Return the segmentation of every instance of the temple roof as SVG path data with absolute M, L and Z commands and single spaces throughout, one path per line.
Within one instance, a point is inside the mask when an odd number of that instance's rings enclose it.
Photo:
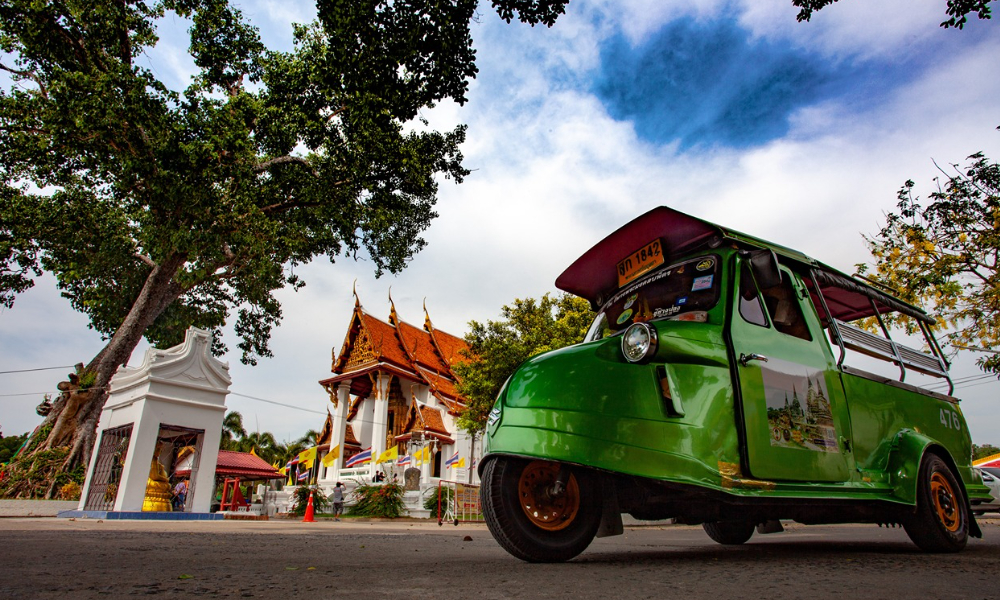
M 400 319 L 390 298 L 391 308 L 388 322 L 378 319 L 365 311 L 357 297 L 349 328 L 340 352 L 333 362 L 332 369 L 334 376 L 321 381 L 321 385 L 327 386 L 347 380 L 351 380 L 351 395 L 365 397 L 371 393 L 370 378 L 363 375 L 384 371 L 428 386 L 432 394 L 444 403 L 452 413 L 456 413 L 467 403 L 457 390 L 458 380 L 452 369 L 453 365 L 465 359 L 461 352 L 469 347 L 463 339 L 434 328 L 425 306 L 425 323 L 422 329 Z
M 407 441 L 412 437 L 413 431 L 422 431 L 425 435 L 429 435 L 441 440 L 446 443 L 454 443 L 454 441 L 445 427 L 441 411 L 431 407 L 425 406 L 420 406 L 419 411 L 411 408 L 408 420 L 404 428 L 404 434 L 395 437 L 396 442 L 403 442 Z

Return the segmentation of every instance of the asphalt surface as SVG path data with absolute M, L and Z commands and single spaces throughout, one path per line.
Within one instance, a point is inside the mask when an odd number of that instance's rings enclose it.
M 958 554 L 930 555 L 919 552 L 901 529 L 882 529 L 875 526 L 788 526 L 784 533 L 757 536 L 741 547 L 715 545 L 699 527 L 669 526 L 628 528 L 623 536 L 598 539 L 577 559 L 565 564 L 527 564 L 507 555 L 482 525 L 439 526 L 435 523 L 383 523 L 270 521 L 162 522 L 0 518 L 0 599 L 168 597 L 273 598 L 505 599 L 510 598 L 682 598 L 686 599 L 765 598 L 1000 598 L 995 572 L 1000 563 L 1000 520 L 981 520 L 985 535 Z

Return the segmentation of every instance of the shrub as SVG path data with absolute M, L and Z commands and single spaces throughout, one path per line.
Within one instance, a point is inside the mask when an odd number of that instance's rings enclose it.
M 402 486 L 396 483 L 386 483 L 379 485 L 361 484 L 353 491 L 357 502 L 347 510 L 347 514 L 351 516 L 388 518 L 396 518 L 402 516 L 404 511 L 403 497 L 404 493 Z
M 58 495 L 61 500 L 80 500 L 81 488 L 79 484 L 74 481 L 71 481 L 63 485 L 59 489 Z
M 324 493 L 318 487 L 300 486 L 295 489 L 294 495 L 296 502 L 291 514 L 299 516 L 304 516 L 308 503 L 310 493 L 313 492 L 313 504 L 315 513 L 327 512 L 331 504 Z
M 439 495 L 441 499 L 441 508 L 443 513 L 446 508 L 446 503 L 452 499 L 454 492 L 452 488 L 443 488 L 439 486 L 425 499 L 423 506 L 425 509 L 431 511 L 432 515 L 437 516 Z

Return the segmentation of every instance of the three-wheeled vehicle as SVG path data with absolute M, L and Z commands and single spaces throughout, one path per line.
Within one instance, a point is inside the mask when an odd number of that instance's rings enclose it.
M 626 224 L 589 250 L 557 278 L 556 287 L 589 300 L 598 314 L 583 343 L 530 358 L 506 381 L 487 420 L 485 454 L 480 464 L 482 510 L 491 533 L 511 555 L 532 562 L 565 561 L 579 554 L 597 537 L 621 534 L 623 512 L 642 520 L 674 519 L 681 524 L 701 524 L 715 542 L 740 545 L 757 533 L 780 532 L 782 519 L 808 524 L 856 522 L 901 525 L 919 548 L 931 552 L 956 552 L 981 533 L 970 510 L 970 499 L 988 500 L 988 491 L 971 467 L 971 439 L 948 373 L 948 363 L 930 329 L 933 318 L 864 280 L 847 275 L 797 252 L 661 206 Z M 910 318 L 922 334 L 927 353 L 892 340 L 884 317 L 892 313 Z M 918 377 L 940 385 L 940 392 L 913 384 Z M 871 364 L 885 365 L 890 375 L 871 370 Z

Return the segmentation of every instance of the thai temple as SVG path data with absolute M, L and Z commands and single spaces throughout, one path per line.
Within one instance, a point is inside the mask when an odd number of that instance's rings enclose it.
M 334 348 L 330 376 L 318 382 L 328 394 L 332 406 L 321 432 L 317 453 L 310 479 L 328 491 L 339 481 L 348 482 L 396 478 L 410 490 L 427 489 L 442 480 L 479 484 L 474 464 L 482 452 L 472 437 L 456 426 L 456 419 L 467 403 L 456 389 L 457 379 L 452 367 L 463 360 L 462 351 L 468 348 L 464 340 L 434 327 L 425 306 L 423 327 L 415 326 L 399 318 L 390 295 L 390 311 L 387 322 L 366 312 L 355 293 L 355 304 L 345 339 L 338 354 Z

